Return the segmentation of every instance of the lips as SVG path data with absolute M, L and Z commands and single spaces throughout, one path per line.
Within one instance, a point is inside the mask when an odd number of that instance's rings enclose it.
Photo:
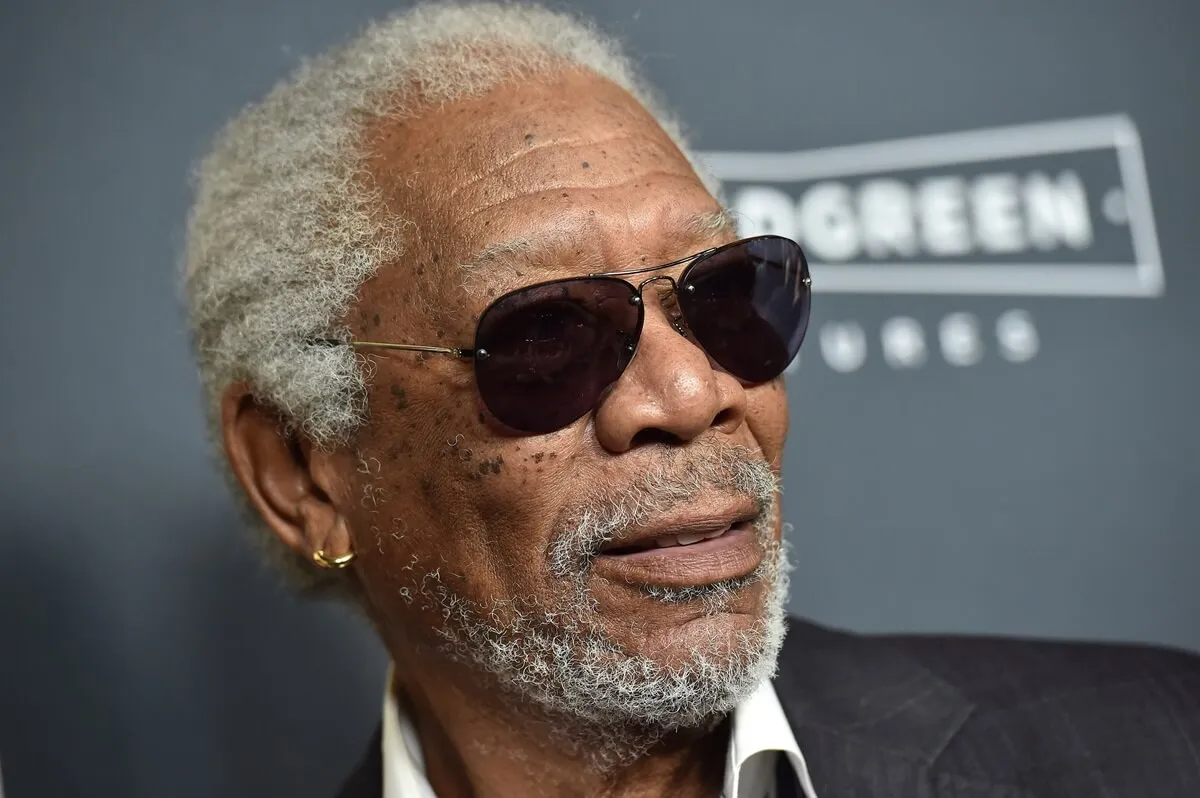
M 758 514 L 756 506 L 744 504 L 698 515 L 694 510 L 687 516 L 661 520 L 652 527 L 636 528 L 603 547 L 593 563 L 593 571 L 603 578 L 626 583 L 680 588 L 698 587 L 745 576 L 758 567 L 764 553 L 751 524 Z
M 605 545 L 599 553 L 606 556 L 623 556 L 653 549 L 691 546 L 706 540 L 713 540 L 721 537 L 743 519 L 728 521 L 721 519 L 700 519 L 696 521 L 677 524 L 662 532 L 651 530 L 643 531 L 637 534 L 624 536 Z
M 631 527 L 622 534 L 607 542 L 600 550 L 600 555 L 621 555 L 654 548 L 693 545 L 703 540 L 718 538 L 735 525 L 751 521 L 758 516 L 759 509 L 753 501 L 746 499 L 707 508 L 682 508 L 669 516 L 656 518 L 652 523 Z
M 658 548 L 667 548 L 675 546 L 688 546 L 706 540 L 716 539 L 727 533 L 728 527 L 711 532 L 691 533 L 683 533 L 663 536 L 654 538 L 651 542 L 652 546 Z

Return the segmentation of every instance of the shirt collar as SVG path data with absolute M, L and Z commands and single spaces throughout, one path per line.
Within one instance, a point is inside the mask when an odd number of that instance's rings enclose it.
M 774 794 L 772 787 L 775 772 L 775 756 L 787 755 L 806 798 L 817 798 L 804 757 L 771 683 L 764 679 L 751 695 L 736 707 L 733 713 L 730 740 L 727 756 L 723 797 L 728 798 L 757 798 Z
M 411 719 L 397 700 L 393 687 L 394 666 L 389 665 L 386 679 L 381 736 L 383 798 L 437 798 L 425 774 L 424 758 L 419 739 Z
M 781 754 L 788 757 L 806 798 L 817 798 L 805 760 L 770 681 L 764 681 L 734 710 L 726 764 L 723 798 L 760 798 L 773 794 L 772 786 L 775 769 L 775 757 Z M 383 798 L 437 798 L 426 776 L 423 754 L 418 736 L 410 718 L 401 706 L 393 691 L 393 668 L 389 666 L 383 705 L 382 738 Z

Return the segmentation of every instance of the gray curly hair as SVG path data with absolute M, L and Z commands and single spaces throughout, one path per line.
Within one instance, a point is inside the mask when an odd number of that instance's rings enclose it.
M 366 169 L 365 125 L 369 121 L 418 113 L 420 104 L 438 104 L 481 94 L 500 83 L 573 68 L 591 71 L 626 89 L 652 113 L 683 152 L 688 153 L 678 124 L 654 100 L 616 44 L 579 19 L 531 5 L 493 3 L 427 3 L 372 25 L 354 40 L 306 64 L 228 124 L 198 168 L 195 200 L 187 227 L 185 285 L 193 341 L 206 396 L 210 427 L 217 434 L 221 393 L 233 382 L 245 382 L 256 399 L 276 409 L 288 434 L 300 433 L 322 448 L 346 445 L 367 417 L 364 363 L 346 347 L 311 346 L 313 337 L 345 336 L 344 320 L 361 285 L 381 266 L 401 258 L 412 223 L 387 211 Z M 289 554 L 281 558 L 292 575 L 311 588 L 324 574 Z M 687 154 L 698 174 L 706 175 L 692 155 Z M 273 534 L 266 537 L 282 552 Z

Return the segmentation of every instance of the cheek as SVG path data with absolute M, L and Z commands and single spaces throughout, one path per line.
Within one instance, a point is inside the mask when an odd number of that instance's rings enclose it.
M 789 413 L 787 394 L 783 379 L 779 378 L 771 382 L 749 389 L 747 393 L 747 423 L 750 431 L 770 463 L 777 468 L 781 465 L 782 454 L 788 431 Z
M 487 569 L 490 584 L 502 595 L 542 594 L 553 589 L 544 557 L 563 498 L 570 495 L 569 484 L 570 454 L 532 438 L 465 438 L 457 450 L 457 462 L 445 473 L 446 481 L 441 490 L 460 510 L 446 512 L 443 495 L 435 495 L 431 502 L 448 523 L 467 522 L 475 547 L 472 553 L 478 563 Z M 446 534 L 456 534 L 456 530 L 448 529 Z
M 446 589 L 482 604 L 500 598 L 545 594 L 550 589 L 544 554 L 570 458 L 551 446 L 525 438 L 496 438 L 471 407 L 433 409 L 432 403 L 405 395 L 406 406 L 373 412 L 371 426 L 359 440 L 368 472 L 360 477 L 362 495 L 367 499 L 352 506 L 356 544 L 365 549 L 364 577 L 373 602 L 382 612 L 411 614 L 412 610 L 396 604 L 397 597 L 417 597 L 431 572 Z M 372 400 L 385 402 L 392 390 L 375 387 Z
M 370 422 L 357 438 L 357 490 L 346 508 L 357 547 L 361 551 L 364 583 L 378 611 L 391 615 L 405 604 L 416 605 L 419 591 L 430 586 L 426 576 L 433 573 L 444 586 L 461 593 L 463 583 L 487 583 L 487 573 L 480 574 L 480 564 L 485 564 L 478 532 L 480 527 L 472 500 L 473 488 L 494 465 L 483 465 L 466 443 L 472 430 L 469 411 L 427 400 L 421 388 L 421 366 L 394 375 L 380 367 L 369 394 Z

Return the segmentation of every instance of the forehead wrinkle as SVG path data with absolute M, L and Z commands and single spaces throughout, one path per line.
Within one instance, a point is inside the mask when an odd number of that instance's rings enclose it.
M 660 168 L 628 175 L 614 182 L 586 185 L 567 183 L 558 183 L 530 190 L 515 192 L 511 195 L 483 205 L 461 216 L 457 221 L 456 225 L 464 225 L 483 215 L 494 213 L 515 202 L 522 202 L 561 191 L 586 191 L 596 193 L 617 191 L 641 183 L 647 183 L 656 179 L 676 180 L 680 178 L 696 180 L 695 175 L 690 169 L 675 171 Z
M 455 185 L 441 194 L 446 201 L 452 200 L 462 192 L 469 189 L 530 157 L 545 154 L 538 151 L 551 147 L 559 148 L 565 152 L 590 148 L 633 139 L 633 135 L 621 133 L 598 138 L 578 136 L 551 140 L 531 145 L 520 150 L 514 150 L 508 155 L 501 158 L 486 169 L 467 178 L 456 181 Z M 668 152 L 666 148 L 659 146 L 658 149 Z
M 586 238 L 594 222 L 591 217 L 565 213 L 562 223 L 536 233 L 486 245 L 476 256 L 459 265 L 464 291 L 477 297 L 486 286 L 501 292 L 536 281 L 518 273 L 522 270 L 545 270 L 547 279 L 553 276 L 548 273 L 561 269 L 561 263 L 538 263 L 550 259 L 582 238 Z M 736 225 L 733 215 L 723 207 L 717 210 L 692 213 L 679 226 L 670 226 L 666 238 L 696 247 L 696 252 L 702 251 L 710 243 L 717 241 L 724 242 L 736 237 Z M 629 268 L 631 264 L 613 264 L 586 270 L 583 274 L 605 273 Z M 584 263 L 605 258 L 602 251 L 594 251 L 584 258 Z
M 582 176 L 577 171 L 565 177 L 556 169 L 518 171 L 514 176 L 516 180 L 506 180 L 501 174 L 507 167 L 497 166 L 486 173 L 458 182 L 454 188 L 438 195 L 435 208 L 446 215 L 458 215 L 457 224 L 467 224 L 481 216 L 501 211 L 511 203 L 525 201 L 565 191 L 597 193 L 619 190 L 656 180 L 699 180 L 686 162 L 678 163 L 668 160 L 655 168 L 629 173 L 614 174 L 612 170 L 596 169 L 587 174 L 591 182 L 576 182 L 571 179 Z M 484 195 L 489 200 L 468 211 L 454 213 L 454 199 L 472 186 L 477 187 L 487 179 L 495 179 L 492 191 Z M 520 161 L 518 156 L 509 162 L 509 168 Z M 537 177 L 530 177 L 541 173 L 545 182 L 539 183 Z M 475 204 L 468 201 L 467 206 Z
M 553 227 L 540 229 L 528 235 L 489 244 L 473 257 L 458 266 L 462 280 L 461 286 L 469 295 L 478 296 L 488 287 L 501 291 L 517 287 L 519 280 L 527 283 L 539 281 L 540 277 L 530 280 L 524 273 L 530 271 L 543 272 L 548 280 L 551 272 L 561 269 L 561 260 L 551 264 L 557 254 L 567 249 L 587 233 L 592 226 L 590 218 L 567 213 L 562 215 Z

